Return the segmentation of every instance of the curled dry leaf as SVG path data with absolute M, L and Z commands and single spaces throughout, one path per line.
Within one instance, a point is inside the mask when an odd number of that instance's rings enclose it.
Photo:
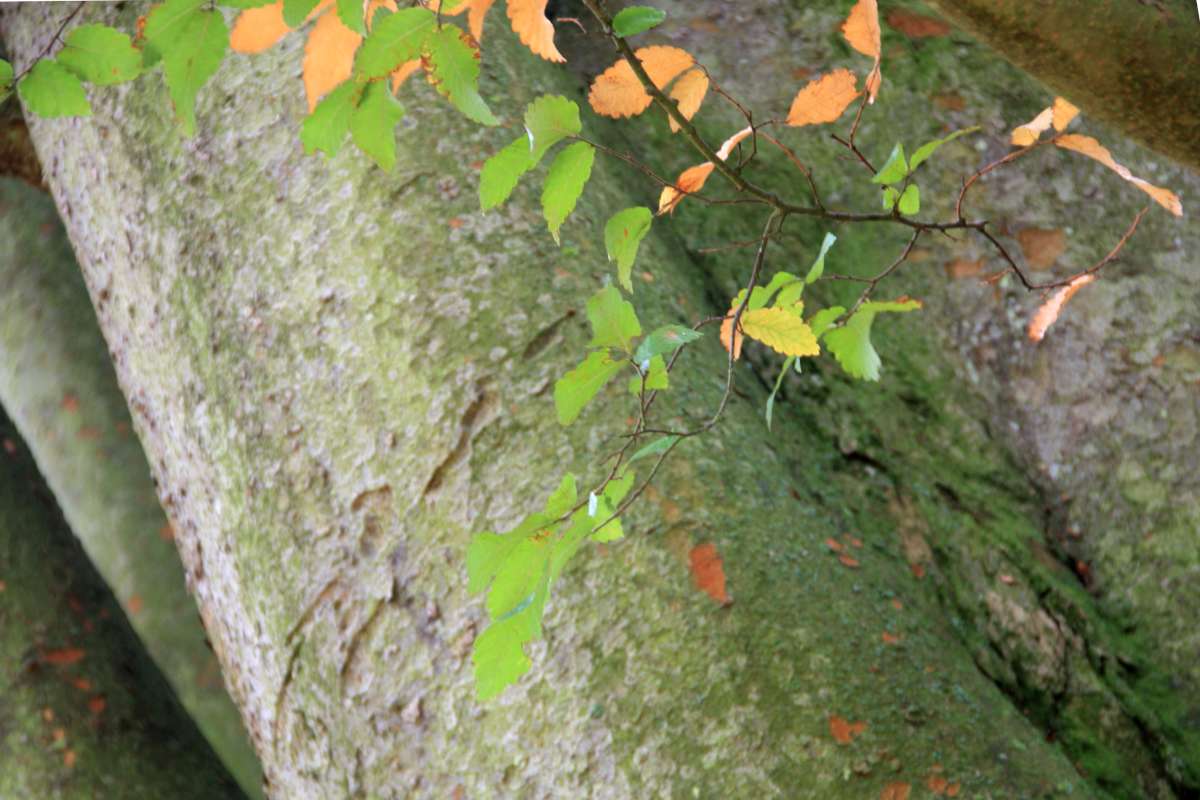
M 690 70 L 682 75 L 672 86 L 669 96 L 677 102 L 680 113 L 689 121 L 697 113 L 705 98 L 709 87 L 710 81 L 704 70 L 697 67 Z M 681 128 L 673 117 L 668 116 L 668 120 L 672 132 L 676 132 Z
M 632 117 L 644 112 L 652 102 L 629 63 L 622 59 L 611 66 L 596 78 L 589 92 L 589 102 L 596 113 L 611 117 Z M 668 46 L 651 46 L 636 50 L 634 55 L 641 63 L 652 83 L 660 89 L 695 64 L 693 57 L 682 49 Z
M 1100 162 L 1143 191 L 1159 204 L 1176 216 L 1182 216 L 1182 205 L 1177 195 L 1167 189 L 1153 185 L 1142 179 L 1133 176 L 1128 169 L 1114 160 L 1110 152 L 1094 138 L 1076 134 L 1064 134 L 1053 141 L 1058 147 L 1080 153 Z
M 1076 278 L 1066 285 L 1055 290 L 1051 295 L 1039 308 L 1030 322 L 1028 329 L 1028 337 L 1035 342 L 1040 341 L 1044 336 L 1047 330 L 1057 319 L 1066 302 L 1083 286 L 1095 280 L 1095 274 L 1086 274 Z
M 847 41 L 855 50 L 874 59 L 873 67 L 866 80 L 866 90 L 871 104 L 875 101 L 881 82 L 881 33 L 878 12 L 877 0 L 858 0 L 841 28 Z
M 856 75 L 846 69 L 838 69 L 811 81 L 797 93 L 791 105 L 786 122 L 789 126 L 800 126 L 829 123 L 838 120 L 858 95 Z
M 705 162 L 689 168 L 682 173 L 673 186 L 664 187 L 660 195 L 658 215 L 672 212 L 686 195 L 700 190 L 715 167 L 714 162 Z M 753 127 L 746 127 L 727 139 L 716 153 L 721 160 L 726 160 L 734 147 L 753 132 Z
M 549 0 L 507 0 L 507 12 L 513 30 L 518 36 L 521 42 L 537 55 L 552 62 L 566 62 L 554 43 L 554 26 L 544 13 Z
M 1011 136 L 1011 143 L 1016 146 L 1025 147 L 1034 144 L 1043 132 L 1049 129 L 1053 121 L 1053 108 L 1047 108 L 1042 111 L 1031 121 L 1015 128 Z
M 722 560 L 714 544 L 705 543 L 693 547 L 689 554 L 689 564 L 694 584 L 714 600 L 723 605 L 729 605 L 732 601 L 727 592 Z

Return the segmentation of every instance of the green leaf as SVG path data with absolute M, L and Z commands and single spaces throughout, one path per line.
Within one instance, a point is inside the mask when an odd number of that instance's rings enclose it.
M 803 310 L 803 304 L 801 299 L 803 291 L 806 285 L 804 281 L 797 279 L 781 287 L 775 298 L 773 305 L 775 307 L 788 309 L 799 315 Z
M 177 114 L 187 135 L 194 135 L 196 126 L 194 106 L 197 92 L 218 69 L 228 46 L 229 32 L 221 12 L 215 11 L 195 11 L 184 19 L 178 31 L 178 38 L 161 51 L 165 79 Z
M 363 36 L 367 36 L 367 31 L 364 16 L 364 5 L 362 0 L 336 0 L 336 11 L 341 22 L 349 29 Z
M 396 161 L 395 142 L 395 126 L 405 114 L 404 108 L 392 94 L 387 79 L 369 83 L 358 106 L 350 115 L 349 128 L 353 140 L 358 147 L 386 171 L 391 171 Z
M 613 33 L 620 37 L 629 37 L 647 31 L 661 24 L 666 19 L 666 13 L 656 8 L 644 6 L 632 6 L 622 10 L 613 18 L 612 25 Z
M 92 113 L 82 84 L 76 76 L 56 61 L 42 59 L 37 62 L 32 69 L 18 84 L 18 92 L 28 111 L 43 117 L 86 116 Z
M 431 34 L 426 38 L 430 77 L 438 91 L 449 99 L 454 106 L 470 119 L 483 125 L 493 126 L 500 124 L 478 92 L 479 66 L 479 50 L 468 34 L 453 25 L 446 25 Z
M 824 338 L 827 349 L 833 353 L 846 372 L 854 377 L 876 382 L 880 375 L 881 360 L 870 339 L 871 328 L 875 315 L 882 312 L 908 312 L 921 308 L 921 302 L 914 300 L 888 302 L 866 302 L 842 327 L 827 331 Z
M 661 438 L 641 448 L 632 455 L 627 463 L 632 463 L 643 458 L 660 455 L 670 449 L 674 442 L 681 437 L 668 435 Z
M 902 214 L 911 215 L 918 213 L 920 209 L 920 195 L 918 186 L 914 184 L 909 184 L 899 198 L 898 203 L 899 210 Z
M 810 319 L 809 324 L 815 335 L 818 339 L 828 330 L 841 315 L 845 313 L 846 309 L 840 306 L 833 306 L 828 308 L 820 310 Z
M 806 276 L 805 281 L 808 284 L 812 284 L 823 275 L 826 254 L 838 238 L 830 232 L 826 232 L 819 253 Z
M 594 146 L 586 142 L 575 142 L 560 151 L 552 163 L 543 186 L 542 199 L 543 213 L 555 242 L 559 243 L 559 230 L 574 208 L 590 176 L 595 154 Z
M 473 594 L 486 588 L 518 545 L 526 539 L 553 524 L 556 518 L 543 513 L 536 513 L 529 516 L 510 532 L 503 534 L 484 532 L 476 534 L 469 545 L 467 555 L 468 581 L 468 591 Z
M 4 59 L 0 59 L 0 92 L 6 92 L 10 90 L 14 79 L 14 71 L 12 65 Z
M 496 696 L 515 682 L 530 669 L 532 662 L 524 652 L 523 645 L 535 637 L 540 627 L 540 610 L 532 602 L 528 608 L 501 621 L 493 622 L 474 642 L 472 658 L 478 701 L 484 701 Z
M 350 122 L 354 113 L 358 87 L 351 81 L 345 81 L 334 89 L 322 99 L 304 121 L 300 137 L 306 153 L 310 154 L 317 150 L 321 150 L 329 157 L 335 156 L 340 149 L 350 126 Z
M 603 492 L 603 496 L 611 502 L 615 507 L 620 505 L 632 488 L 635 478 L 635 473 L 631 470 L 626 468 L 616 477 L 607 484 Z
M 649 208 L 639 206 L 625 209 L 613 215 L 606 223 L 604 237 L 609 260 L 616 260 L 618 267 L 618 281 L 628 292 L 632 293 L 631 273 L 641 241 L 649 231 L 654 216 Z
M 284 21 L 290 28 L 294 28 L 298 27 L 304 23 L 308 16 L 318 4 L 320 0 L 284 0 L 283 7 L 283 15 Z
M 633 306 L 622 297 L 618 289 L 611 285 L 605 287 L 590 298 L 587 304 L 587 314 L 594 334 L 589 347 L 614 347 L 629 352 L 631 339 L 642 334 L 640 323 Z
M 625 364 L 620 361 L 616 361 L 605 351 L 592 351 L 583 362 L 556 382 L 554 390 L 554 398 L 558 420 L 563 425 L 568 425 L 578 417 L 584 407 Z
M 606 495 L 597 498 L 597 511 L 590 521 L 593 526 L 603 525 L 597 528 L 591 528 L 591 539 L 596 542 L 601 543 L 616 541 L 624 538 L 623 526 L 620 519 L 612 517 L 617 506 Z
M 882 205 L 885 210 L 892 210 L 895 206 L 900 196 L 900 192 L 891 186 L 888 186 L 883 189 L 882 200 Z
M 799 360 L 794 356 L 789 356 L 784 362 L 773 388 L 766 403 L 765 413 L 765 417 L 768 430 L 772 427 L 773 410 L 776 396 L 781 387 L 783 379 L 789 369 Z
M 97 85 L 109 85 L 131 80 L 140 74 L 142 63 L 142 52 L 133 46 L 129 36 L 108 26 L 97 24 L 86 24 L 73 29 L 66 38 L 64 47 L 57 55 L 56 60 L 82 79 Z
M 561 96 L 553 95 L 543 95 L 530 103 L 526 108 L 524 120 L 529 139 L 533 164 L 539 162 L 547 150 L 562 139 L 579 134 L 582 129 L 577 104 Z
M 911 156 L 909 168 L 909 173 L 915 171 L 918 166 L 926 160 L 941 146 L 967 134 L 979 131 L 981 126 L 972 126 L 972 127 L 956 131 L 945 137 L 933 140 L 922 145 Z
M 153 7 L 146 18 L 146 23 L 142 32 L 144 67 L 148 69 L 158 63 L 164 52 L 172 48 L 181 40 L 194 17 L 206 0 L 168 0 Z
M 588 516 L 585 509 L 581 509 L 572 516 L 570 526 L 555 543 L 549 560 L 548 575 L 548 583 L 552 584 L 557 580 L 566 564 L 577 551 L 586 539 L 591 531 L 594 520 Z
M 872 182 L 883 184 L 893 184 L 903 179 L 909 171 L 902 144 L 896 143 L 887 161 L 872 179 Z
M 659 355 L 671 353 L 678 348 L 702 337 L 701 333 L 685 326 L 674 324 L 668 324 L 660 327 L 651 332 L 639 345 L 634 355 L 634 360 L 640 363 Z
M 795 283 L 799 279 L 790 272 L 780 271 L 773 276 L 765 286 L 755 287 L 751 294 L 751 301 L 747 307 L 747 311 L 763 307 L 770 300 L 784 287 Z M 745 295 L 744 290 L 739 292 L 737 303 Z
M 427 37 L 433 29 L 437 19 L 434 13 L 422 7 L 413 7 L 400 10 L 385 17 L 374 25 L 369 35 L 363 40 L 355 59 L 354 70 L 356 74 L 370 78 L 382 77 L 393 71 L 402 63 L 420 57 Z
M 259 7 L 271 4 L 276 0 L 218 0 L 217 4 L 223 7 L 243 9 Z
M 549 497 L 544 508 L 544 514 L 551 519 L 557 519 L 566 513 L 574 506 L 578 499 L 576 479 L 572 473 L 567 473 L 563 478 L 559 486 Z
M 661 355 L 657 355 L 640 363 L 638 368 L 646 374 L 644 387 L 646 391 L 665 390 L 669 388 L 669 374 L 667 370 L 665 361 Z M 643 387 L 643 380 L 640 373 L 629 380 L 629 393 L 639 396 Z
M 553 534 L 547 535 L 544 530 L 521 539 L 511 550 L 497 571 L 491 583 L 486 600 L 486 607 L 491 618 L 495 620 L 515 611 L 536 593 L 546 571 L 549 557 L 551 553 Z
M 481 171 L 479 189 L 481 209 L 485 211 L 497 206 L 507 200 L 516 186 L 520 177 L 534 166 L 527 137 L 522 135 L 486 161 Z

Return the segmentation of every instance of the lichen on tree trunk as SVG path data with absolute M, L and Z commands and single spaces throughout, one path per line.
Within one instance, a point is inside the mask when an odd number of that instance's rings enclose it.
M 74 531 L 184 705 L 250 796 L 260 795 L 261 774 L 237 712 L 225 692 L 218 663 L 207 644 L 194 601 L 188 595 L 170 527 L 159 504 L 144 455 L 137 440 L 82 278 L 50 196 L 10 178 L 0 178 L 0 400 L 27 440 Z
M 228 800 L 244 797 L 171 692 L 68 527 L 11 422 L 0 409 L 0 765 L 0 797 L 46 800 L 84 800 L 95 798 Z
M 639 178 L 604 163 L 564 236 L 572 252 L 551 245 L 528 184 L 504 210 L 480 215 L 469 165 L 496 152 L 506 137 L 470 126 L 421 86 L 400 129 L 396 173 L 382 174 L 349 148 L 330 162 L 302 156 L 295 133 L 304 108 L 295 80 L 301 44 L 293 38 L 263 57 L 232 56 L 200 98 L 200 135 L 185 142 L 165 117 L 166 93 L 151 81 L 93 98 L 94 119 L 36 122 L 33 130 L 184 552 L 190 576 L 277 797 L 449 795 L 461 786 L 469 796 L 870 796 L 892 781 L 922 784 L 937 765 L 969 795 L 1008 797 L 1090 792 L 1065 755 L 1013 707 L 985 669 L 1041 662 L 1001 652 L 941 604 L 1013 564 L 1029 580 L 1011 591 L 994 587 L 996 618 L 1038 604 L 1044 589 L 1074 601 L 1059 567 L 1027 556 L 1040 538 L 1038 496 L 1002 447 L 973 416 L 980 404 L 953 392 L 954 362 L 930 331 L 908 327 L 890 390 L 859 395 L 824 371 L 807 402 L 778 410 L 773 436 L 758 417 L 764 392 L 750 368 L 738 369 L 740 397 L 717 433 L 682 447 L 623 541 L 582 557 L 558 585 L 532 674 L 493 705 L 474 702 L 468 652 L 483 615 L 466 591 L 462 556 L 472 529 L 510 524 L 543 500 L 564 469 L 586 470 L 620 424 L 593 411 L 565 432 L 551 421 L 547 389 L 583 352 L 580 303 L 609 273 L 597 230 L 611 212 L 639 201 Z M 644 246 L 635 303 L 646 322 L 686 321 L 716 309 L 709 290 L 726 285 L 731 264 L 696 263 L 662 222 Z M 486 36 L 485 96 L 511 120 L 540 91 L 579 92 L 515 45 L 495 19 Z M 724 365 L 711 337 L 682 360 L 669 408 L 701 413 L 717 398 Z M 698 543 L 713 542 L 724 559 L 733 605 L 722 609 L 689 584 L 686 554 Z M 53 30 L 43 10 L 7 16 L 9 45 L 26 56 Z M 1119 762 L 1155 793 L 1168 792 L 1147 748 L 1135 741 Z M 862 541 L 856 570 L 838 562 L 823 542 L 849 531 Z M 829 729 L 831 716 L 867 723 L 852 744 L 836 744 Z M 1054 628 L 1086 603 L 1064 604 L 1034 618 L 1033 631 Z M 737 239 L 745 218 L 705 227 L 707 237 Z

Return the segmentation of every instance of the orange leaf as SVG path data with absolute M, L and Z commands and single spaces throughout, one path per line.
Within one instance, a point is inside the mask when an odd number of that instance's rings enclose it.
M 658 215 L 672 212 L 686 195 L 700 190 L 715 167 L 714 162 L 705 162 L 689 168 L 681 173 L 674 186 L 664 187 L 660 195 Z M 753 128 L 747 127 L 727 139 L 716 154 L 722 160 L 726 160 L 734 147 L 753 132 Z M 725 340 L 724 325 L 722 331 L 723 342 Z
M 391 73 L 391 87 L 393 94 L 406 82 L 409 77 L 421 68 L 422 64 L 421 59 L 414 59 L 400 65 L 396 70 Z
M 927 780 L 927 786 L 935 795 L 940 796 L 944 794 L 949 782 L 947 779 L 939 775 L 930 775 Z
M 836 540 L 830 537 L 825 540 L 825 544 L 832 550 L 835 552 L 842 552 L 844 548 L 842 544 Z
M 860 565 L 860 562 L 849 555 L 843 554 L 838 559 L 845 567 L 857 569 Z
M 957 782 L 954 782 L 947 787 L 946 792 L 946 796 L 950 797 L 954 797 L 958 796 L 961 788 L 961 784 Z
M 589 102 L 596 113 L 612 117 L 628 117 L 635 116 L 645 111 L 652 101 L 628 62 L 621 60 L 611 66 L 596 78 L 589 92 Z M 667 46 L 652 46 L 639 49 L 634 53 L 654 85 L 660 89 L 685 70 L 694 65 L 694 58 L 683 49 Z
M 866 727 L 866 723 L 861 721 L 857 722 L 850 722 L 840 716 L 834 715 L 829 716 L 829 725 L 830 733 L 838 744 L 850 744 L 854 736 L 862 733 Z
M 826 123 L 836 121 L 845 111 L 859 93 L 856 85 L 857 79 L 853 73 L 846 69 L 838 69 L 811 81 L 797 93 L 791 105 L 786 122 L 791 126 L 800 126 Z
M 481 43 L 482 39 L 485 17 L 492 6 L 495 0 L 473 0 L 469 3 L 468 24 L 472 36 Z
M 1132 175 L 1128 169 L 1114 160 L 1108 150 L 1093 138 L 1075 134 L 1066 134 L 1054 140 L 1057 146 L 1080 153 L 1100 162 L 1146 193 L 1159 204 L 1176 216 L 1182 216 L 1182 206 L 1178 197 L 1171 191 L 1151 184 Z
M 283 1 L 279 1 L 271 5 L 247 9 L 238 16 L 230 36 L 230 47 L 233 51 L 243 53 L 260 53 L 270 48 L 291 30 L 283 20 Z
M 548 0 L 507 0 L 507 13 L 513 30 L 524 44 L 534 53 L 544 59 L 554 62 L 566 61 L 554 44 L 554 26 L 546 16 L 545 12 Z
M 106 698 L 102 695 L 96 695 L 89 699 L 88 703 L 88 707 L 91 712 L 98 715 L 104 712 L 106 705 Z
M 903 602 L 897 598 L 893 598 L 891 602 L 892 606 L 898 611 L 903 610 Z
M 1061 133 L 1079 113 L 1079 109 L 1064 98 L 1060 97 L 1056 97 L 1052 107 L 1053 128 Z
M 52 665 L 61 666 L 73 664 L 83 659 L 85 655 L 85 650 L 77 648 L 64 648 L 44 652 L 42 656 L 42 661 Z
M 689 556 L 690 568 L 694 584 L 716 601 L 726 606 L 732 602 L 726 591 L 726 582 L 722 560 L 716 549 L 715 545 L 710 542 L 692 547 Z
M 880 800 L 908 800 L 911 790 L 911 785 L 903 782 L 893 782 L 885 786 L 880 795 Z
M 863 54 L 878 60 L 881 56 L 881 33 L 878 15 L 877 0 L 858 0 L 843 25 L 842 31 L 848 43 L 855 49 Z
M 1026 147 L 1034 144 L 1043 132 L 1049 129 L 1053 121 L 1053 108 L 1051 107 L 1043 110 L 1031 121 L 1015 128 L 1011 136 L 1011 143 L 1016 146 Z
M 881 82 L 880 60 L 881 56 L 881 34 L 878 15 L 877 0 L 858 0 L 842 27 L 843 34 L 850 45 L 861 53 L 874 59 L 874 65 L 866 80 L 866 89 L 870 102 L 874 104 Z
M 669 94 L 671 98 L 677 101 L 679 110 L 686 120 L 691 120 L 701 106 L 706 96 L 709 86 L 709 79 L 707 75 L 702 69 L 695 68 L 688 71 L 674 83 Z M 681 128 L 672 116 L 667 118 L 672 132 L 676 132 Z
M 1051 295 L 1039 308 L 1033 317 L 1028 327 L 1028 335 L 1031 340 L 1037 342 L 1043 338 L 1047 330 L 1057 319 L 1063 307 L 1081 287 L 1095 280 L 1095 274 L 1086 274 L 1078 277 L 1066 285 L 1055 290 Z
M 354 55 L 362 39 L 360 35 L 343 24 L 335 10 L 331 9 L 325 12 L 318 20 L 308 37 L 305 48 L 302 73 L 310 114 L 324 95 L 352 75 Z
M 882 641 L 886 644 L 898 644 L 900 641 L 900 637 L 885 631 L 882 634 Z

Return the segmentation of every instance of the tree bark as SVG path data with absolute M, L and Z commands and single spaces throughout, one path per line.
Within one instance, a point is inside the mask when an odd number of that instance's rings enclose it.
M 1200 11 L 1191 0 L 1158 0 L 1149 3 L 1132 0 L 1049 0 L 1032 6 L 1019 0 L 929 0 L 933 6 L 1021 68 L 1033 74 L 1094 117 L 1107 122 L 1138 141 L 1196 169 L 1200 169 L 1200 57 Z
M 7 177 L 0 180 L 0 400 L 20 429 L 75 533 L 189 713 L 250 796 L 261 794 L 261 773 L 237 711 L 225 692 L 218 663 L 206 642 L 194 600 L 188 595 L 170 526 L 161 510 L 144 456 L 136 437 L 85 287 L 50 196 Z
M 64 800 L 105 797 L 156 800 L 164 798 L 239 798 L 244 796 L 176 700 L 68 528 L 10 421 L 0 410 L 0 763 L 0 797 Z
M 1043 496 L 980 419 L 985 405 L 958 382 L 960 363 L 931 329 L 905 320 L 888 333 L 889 384 L 866 391 L 816 367 L 767 435 L 758 416 L 764 393 L 750 368 L 739 371 L 739 399 L 717 433 L 683 448 L 624 542 L 586 556 L 559 583 L 533 674 L 493 705 L 473 702 L 467 654 L 482 617 L 465 593 L 462 560 L 470 530 L 512 523 L 544 498 L 566 467 L 582 471 L 617 424 L 593 412 L 565 432 L 548 420 L 546 388 L 580 357 L 585 336 L 573 308 L 608 271 L 595 228 L 615 209 L 647 199 L 628 194 L 640 179 L 604 164 L 565 235 L 578 252 L 567 261 L 549 246 L 528 185 L 505 210 L 481 216 L 463 166 L 491 155 L 503 140 L 464 123 L 426 92 L 411 101 L 395 175 L 382 175 L 349 150 L 330 163 L 301 157 L 295 131 L 304 110 L 295 81 L 300 45 L 294 38 L 254 61 L 233 56 L 200 99 L 201 134 L 184 143 L 165 117 L 166 93 L 152 82 L 93 98 L 93 120 L 35 122 L 34 133 L 178 536 L 193 584 L 276 795 L 483 796 L 865 796 L 894 781 L 922 784 L 938 763 L 967 795 L 1047 796 L 1083 788 L 1072 763 L 1000 693 L 1070 740 L 1070 757 L 1113 794 L 1167 797 L 1191 767 L 1162 758 L 1181 729 L 1128 690 L 1124 657 L 1076 579 L 1044 544 Z M 690 257 L 661 221 L 644 247 L 636 304 L 644 321 L 682 321 L 725 306 L 744 260 Z M 485 39 L 486 97 L 512 117 L 539 91 L 579 92 L 513 44 L 494 21 Z M 689 356 L 672 390 L 677 409 L 705 410 L 718 394 L 720 354 L 711 340 Z M 702 541 L 717 544 L 735 603 L 723 610 L 688 584 L 687 552 Z M 749 222 L 681 212 L 677 227 L 694 244 L 740 239 Z M 45 17 L 26 9 L 6 19 L 9 44 L 27 58 L 53 29 Z M 840 564 L 822 543 L 849 530 L 864 543 L 858 570 Z M 643 151 L 678 155 L 659 120 L 637 126 Z M 828 729 L 831 715 L 868 723 L 852 745 L 837 746 Z M 843 251 L 873 266 L 892 233 Z M 710 37 L 691 25 L 691 45 L 737 50 L 737 37 Z M 831 31 L 831 17 L 797 6 L 787 12 Z M 781 45 L 751 56 L 795 67 Z M 774 264 L 794 268 L 805 248 L 787 248 Z M 723 74 L 760 74 L 732 56 Z M 835 200 L 850 203 L 866 190 L 837 187 Z M 749 7 L 750 26 L 779 22 Z

